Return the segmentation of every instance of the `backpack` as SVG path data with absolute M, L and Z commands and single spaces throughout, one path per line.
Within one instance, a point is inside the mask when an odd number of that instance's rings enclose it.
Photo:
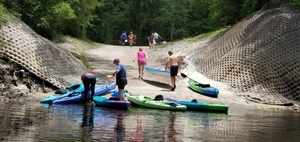
M 122 33 L 121 37 L 122 39 L 126 39 L 127 36 L 126 33 Z

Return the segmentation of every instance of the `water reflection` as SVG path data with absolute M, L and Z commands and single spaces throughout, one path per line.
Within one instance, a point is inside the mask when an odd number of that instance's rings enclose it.
M 82 139 L 83 141 L 87 141 L 92 138 L 92 133 L 94 126 L 94 106 L 90 105 L 84 105 L 83 108 L 83 112 L 81 128 L 82 132 Z
M 137 117 L 137 124 L 135 134 L 135 142 L 142 142 L 143 140 L 143 132 L 142 121 L 142 117 L 143 116 L 139 115 Z
M 145 141 L 187 141 L 191 142 L 202 141 L 243 141 L 247 142 L 266 141 L 298 141 L 300 137 L 299 133 L 300 129 L 300 113 L 286 113 L 269 112 L 257 110 L 243 110 L 238 108 L 234 111 L 228 114 L 210 113 L 189 111 L 183 112 L 178 112 L 150 109 L 132 107 L 128 110 L 120 110 L 103 108 L 89 105 L 42 105 L 38 103 L 16 104 L 11 103 L 9 104 L 0 104 L 0 141 L 81 141 L 134 141 L 138 142 Z
M 125 120 L 123 113 L 119 112 L 117 114 L 116 120 L 116 124 L 114 130 L 115 130 L 115 134 L 116 142 L 122 142 L 124 141 L 125 133 L 125 125 L 123 123 L 124 118 Z
M 175 124 L 173 123 L 175 123 L 175 119 L 176 115 L 171 112 L 170 113 L 169 118 L 168 133 L 167 131 L 168 140 L 167 141 L 171 142 L 175 142 L 175 129 L 174 128 Z

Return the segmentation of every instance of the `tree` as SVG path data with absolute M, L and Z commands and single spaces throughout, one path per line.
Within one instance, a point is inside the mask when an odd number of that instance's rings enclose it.
M 179 29 L 185 29 L 180 27 L 185 27 L 188 19 L 188 8 L 187 10 L 188 5 L 188 1 L 184 0 L 165 0 L 163 5 L 161 8 L 160 12 L 162 13 L 159 17 L 159 21 L 161 21 L 161 23 L 169 27 L 171 27 L 170 32 L 170 42 L 172 41 L 174 32 L 174 28 Z M 186 34 L 185 35 L 186 37 Z

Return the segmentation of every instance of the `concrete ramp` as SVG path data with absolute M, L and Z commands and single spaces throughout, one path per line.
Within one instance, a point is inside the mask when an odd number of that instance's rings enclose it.
M 80 75 L 87 71 L 84 65 L 79 60 L 74 57 L 66 50 L 60 47 L 48 40 L 35 33 L 31 28 L 21 21 L 16 19 L 5 24 L 0 27 L 0 56 L 7 57 L 24 68 L 25 69 L 39 78 L 48 82 L 59 88 L 63 88 L 71 84 L 75 83 L 80 82 Z
M 300 100 L 300 17 L 300 13 L 294 12 L 287 7 L 280 7 L 280 8 L 261 10 L 245 18 L 231 28 L 220 34 L 213 39 L 205 46 L 198 49 L 193 56 L 195 64 L 199 72 L 214 80 L 227 83 L 237 90 L 236 94 L 250 98 L 262 103 L 271 104 L 285 103 L 291 100 L 299 102 Z

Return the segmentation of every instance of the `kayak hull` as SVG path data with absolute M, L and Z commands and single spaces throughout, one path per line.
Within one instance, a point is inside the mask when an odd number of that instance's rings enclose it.
M 83 83 L 75 83 L 77 84 L 73 84 L 67 87 L 66 88 L 66 93 L 60 94 L 55 94 L 57 93 L 52 94 L 49 96 L 45 98 L 40 101 L 42 103 L 51 103 L 56 100 L 66 97 L 73 93 L 78 92 L 82 92 L 84 91 L 84 87 Z M 96 83 L 98 83 L 100 79 L 101 78 L 97 78 L 96 81 Z
M 188 110 L 194 110 L 203 111 L 207 111 L 220 112 L 227 113 L 229 108 L 230 107 L 226 104 L 218 103 L 214 103 L 198 102 L 186 101 L 182 100 L 178 100 L 170 98 L 163 98 L 169 101 L 177 103 L 182 105 L 186 105 Z
M 126 100 L 116 100 L 108 99 L 107 97 L 101 96 L 95 96 L 94 95 L 93 100 L 96 106 L 111 108 L 120 109 L 128 109 L 130 105 L 130 102 Z
M 139 106 L 150 108 L 156 109 L 169 110 L 185 111 L 188 108 L 184 105 L 182 105 L 172 102 L 171 102 L 164 100 L 155 100 L 152 98 L 140 95 L 135 95 L 128 93 L 124 93 L 126 94 L 126 98 L 133 104 L 135 104 Z
M 166 77 L 170 77 L 170 71 L 166 71 L 163 69 L 158 68 L 154 68 L 147 66 L 145 68 L 146 71 L 154 75 L 162 76 Z
M 193 90 L 204 95 L 212 97 L 218 97 L 219 91 L 218 89 L 214 87 L 209 85 L 210 84 L 202 84 L 194 80 L 190 79 L 189 78 L 188 84 L 189 82 L 189 87 Z M 206 87 L 203 87 L 204 86 Z
M 83 92 L 81 93 L 75 93 L 68 96 L 64 98 L 63 98 L 53 101 L 53 104 L 67 104 L 76 103 L 80 103 L 84 102 L 84 94 Z M 97 86 L 95 88 L 95 96 L 102 95 L 103 95 L 108 92 L 114 89 L 115 89 L 116 85 L 116 82 L 112 82 L 110 83 L 105 85 Z M 91 98 L 91 90 L 89 90 L 87 98 L 89 101 Z

